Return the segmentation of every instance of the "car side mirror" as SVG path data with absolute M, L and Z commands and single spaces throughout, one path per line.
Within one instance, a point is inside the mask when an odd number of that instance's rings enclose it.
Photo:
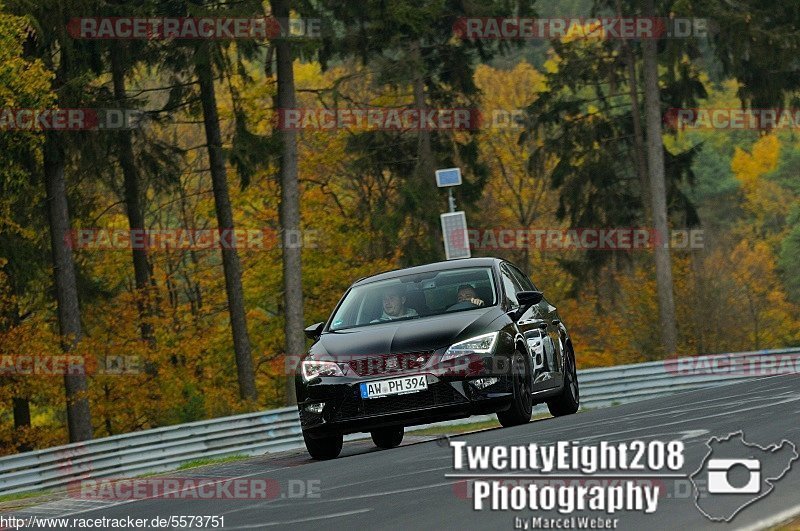
M 304 333 L 308 338 L 316 341 L 321 335 L 325 322 L 319 322 L 304 329 Z
M 543 293 L 538 291 L 521 291 L 516 294 L 517 300 L 521 306 L 525 306 L 529 307 L 537 304 L 543 300 Z
M 512 319 L 517 322 L 527 311 L 531 307 L 537 304 L 543 300 L 543 293 L 538 291 L 521 291 L 516 293 L 517 300 L 520 306 L 513 312 Z

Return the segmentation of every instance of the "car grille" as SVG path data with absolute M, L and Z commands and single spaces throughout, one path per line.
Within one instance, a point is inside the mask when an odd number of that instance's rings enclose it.
M 349 361 L 349 366 L 354 372 L 360 376 L 372 376 L 388 374 L 400 373 L 412 370 L 418 370 L 426 364 L 432 355 L 432 351 L 425 351 L 423 352 L 416 352 L 387 355 L 365 358 L 353 359 Z
M 441 382 L 430 385 L 427 390 L 409 394 L 368 399 L 362 399 L 360 395 L 354 394 L 344 399 L 334 415 L 334 419 L 338 420 L 421 409 L 435 406 L 462 403 L 467 401 L 466 397 L 455 391 L 450 385 Z

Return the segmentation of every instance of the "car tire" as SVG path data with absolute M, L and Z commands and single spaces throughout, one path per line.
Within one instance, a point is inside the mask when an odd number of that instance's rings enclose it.
M 525 357 L 521 352 L 515 351 L 511 361 L 511 372 L 513 396 L 511 405 L 508 409 L 496 412 L 498 420 L 503 427 L 508 427 L 520 425 L 528 423 L 531 418 L 533 405 L 533 401 L 531 393 L 531 377 Z
M 332 459 L 338 457 L 342 449 L 343 443 L 343 435 L 340 433 L 318 438 L 312 438 L 303 431 L 303 436 L 306 448 L 308 452 L 313 459 L 322 460 Z
M 547 402 L 548 409 L 554 417 L 563 416 L 573 414 L 578 411 L 580 398 L 576 367 L 575 356 L 571 346 L 567 348 L 567 355 L 565 359 L 565 379 L 562 392 L 555 398 Z
M 378 448 L 387 449 L 393 448 L 400 445 L 404 436 L 404 427 L 398 427 L 382 428 L 371 432 L 371 436 L 374 443 Z

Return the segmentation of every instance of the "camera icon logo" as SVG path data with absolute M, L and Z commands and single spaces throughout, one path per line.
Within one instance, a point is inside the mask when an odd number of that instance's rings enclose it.
M 792 464 L 800 458 L 794 443 L 786 439 L 764 446 L 746 441 L 742 432 L 738 431 L 723 437 L 712 437 L 705 443 L 708 451 L 696 471 L 688 476 L 694 487 L 694 502 L 698 509 L 710 520 L 717 522 L 729 522 L 742 510 L 766 496 L 776 488 L 787 488 L 780 486 L 780 480 L 790 471 Z
M 707 466 L 708 473 L 707 484 L 708 494 L 758 494 L 761 489 L 761 463 L 756 459 L 709 459 Z M 746 484 L 738 487 L 731 484 L 729 477 L 729 472 L 738 466 L 744 466 L 749 472 L 749 478 Z

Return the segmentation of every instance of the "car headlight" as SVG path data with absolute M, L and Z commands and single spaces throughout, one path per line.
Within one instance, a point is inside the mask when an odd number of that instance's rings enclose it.
M 304 380 L 308 381 L 318 376 L 344 376 L 340 366 L 336 362 L 324 361 L 306 360 L 302 362 L 302 373 Z
M 448 348 L 442 357 L 441 361 L 445 361 L 451 359 L 470 354 L 487 354 L 492 353 L 498 336 L 498 332 L 493 332 L 468 339 L 452 345 Z

